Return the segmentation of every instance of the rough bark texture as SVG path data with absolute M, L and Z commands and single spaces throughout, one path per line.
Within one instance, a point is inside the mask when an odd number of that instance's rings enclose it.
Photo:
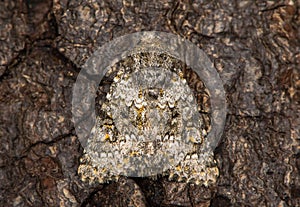
M 174 206 L 300 206 L 300 2 L 296 0 L 284 1 L 210 1 L 206 0 L 186 1 L 167 0 L 161 1 L 122 1 L 94 0 L 86 1 L 64 0 L 42 1 L 2 0 L 0 4 L 0 199 L 0 206 Z M 220 172 L 220 176 L 216 184 L 208 188 L 167 181 L 163 176 L 155 180 L 147 178 L 123 178 L 117 183 L 89 185 L 81 181 L 77 173 L 78 163 L 83 150 L 77 138 L 71 118 L 72 87 L 83 63 L 94 50 L 113 38 L 132 32 L 154 30 L 175 33 L 190 40 L 206 52 L 218 71 L 224 83 L 229 107 L 224 133 L 221 141 L 215 152 Z

